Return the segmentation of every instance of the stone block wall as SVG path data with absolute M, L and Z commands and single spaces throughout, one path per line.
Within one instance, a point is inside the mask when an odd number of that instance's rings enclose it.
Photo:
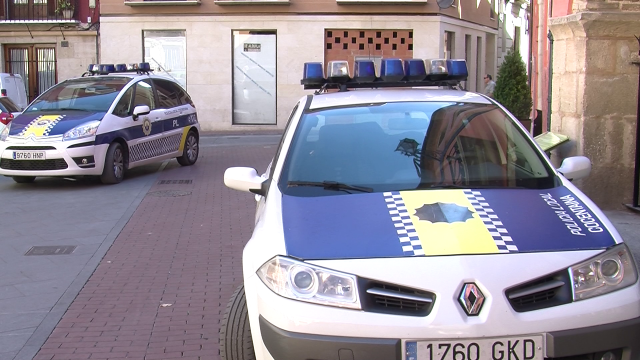
M 600 206 L 607 209 L 622 208 L 624 203 L 631 203 L 633 185 L 638 94 L 638 67 L 631 63 L 638 60 L 638 42 L 633 35 L 640 35 L 640 13 L 621 10 L 621 5 L 632 2 L 626 1 L 574 1 L 574 6 L 603 6 L 616 5 L 618 10 L 602 12 L 584 11 L 563 17 L 550 19 L 549 25 L 554 37 L 552 105 L 551 130 L 570 136 L 571 142 L 553 153 L 553 161 L 558 163 L 567 156 L 584 155 L 592 160 L 592 173 L 588 178 L 577 182 L 578 186 Z
M 586 11 L 640 11 L 640 0 L 573 0 L 572 9 L 574 13 Z

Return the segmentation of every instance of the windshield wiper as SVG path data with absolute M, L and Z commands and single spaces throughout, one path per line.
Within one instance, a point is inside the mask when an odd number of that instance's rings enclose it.
M 57 110 L 63 111 L 67 111 L 71 110 L 76 111 L 90 111 L 90 110 L 75 108 L 61 108 Z
M 290 181 L 286 184 L 290 187 L 303 186 L 309 186 L 322 187 L 327 190 L 334 190 L 338 191 L 345 190 L 350 190 L 364 192 L 373 192 L 372 188 L 353 185 L 346 184 L 334 181 L 310 182 L 312 181 Z
M 421 185 L 417 187 L 420 189 L 523 189 L 526 187 L 518 186 L 504 186 L 482 185 L 466 185 L 444 184 L 434 184 L 427 186 Z

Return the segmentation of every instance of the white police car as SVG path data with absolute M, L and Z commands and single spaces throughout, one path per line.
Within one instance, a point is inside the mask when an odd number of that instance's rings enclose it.
M 513 116 L 499 104 L 484 95 L 452 89 L 467 73 L 465 61 L 423 60 L 404 61 L 389 59 L 382 62 L 380 78 L 374 76 L 372 63 L 356 63 L 354 77 L 349 77 L 346 62 L 329 63 L 327 78 L 323 77 L 322 64 L 305 64 L 304 87 L 321 89 L 296 104 L 275 157 L 263 177 L 251 168 L 228 168 L 224 174 L 227 187 L 257 194 L 258 204 L 253 235 L 243 250 L 244 281 L 232 297 L 221 325 L 220 346 L 222 359 L 407 360 L 640 360 L 640 285 L 632 254 L 607 218 L 570 180 L 589 175 L 591 162 L 583 157 L 567 158 L 557 170 Z M 441 87 L 437 89 L 406 88 L 424 85 Z
M 0 175 L 11 176 L 17 183 L 29 183 L 39 176 L 58 176 L 67 177 L 87 175 L 99 176 L 102 182 L 107 184 L 120 183 L 126 170 L 155 161 L 176 158 L 181 165 L 193 165 L 198 158 L 200 129 L 195 106 L 186 91 L 173 79 L 151 74 L 148 63 L 124 65 L 90 65 L 89 70 L 82 77 L 66 80 L 52 87 L 37 98 L 3 130 L 0 136 Z

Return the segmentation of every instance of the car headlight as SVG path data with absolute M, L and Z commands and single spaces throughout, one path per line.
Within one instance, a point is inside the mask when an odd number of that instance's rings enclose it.
M 7 138 L 9 134 L 11 123 L 4 128 L 0 134 L 0 141 L 5 141 Z
M 622 243 L 593 258 L 570 267 L 569 271 L 572 277 L 574 301 L 586 299 L 618 290 L 636 283 L 638 275 L 635 266 L 634 261 L 626 245 Z
M 264 284 L 277 294 L 287 298 L 319 304 L 356 309 L 362 308 L 358 297 L 356 276 L 323 268 L 288 258 L 277 256 L 261 266 L 257 273 Z
M 99 125 L 100 125 L 100 121 L 95 121 L 87 122 L 72 129 L 66 132 L 63 136 L 63 141 L 73 140 L 86 137 L 95 136 Z

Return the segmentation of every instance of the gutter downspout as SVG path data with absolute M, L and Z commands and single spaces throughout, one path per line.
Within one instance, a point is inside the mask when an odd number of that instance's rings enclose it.
M 634 178 L 632 206 L 633 209 L 640 210 L 639 206 L 640 190 L 640 125 L 640 61 L 632 62 L 639 67 L 638 97 L 637 115 L 636 128 L 636 148 L 634 172 Z M 639 47 L 639 51 L 638 53 L 640 57 L 640 38 L 634 35 L 638 41 Z
M 533 38 L 532 34 L 533 26 L 533 17 L 534 15 L 533 2 L 537 0 L 530 0 L 530 1 L 527 7 L 527 21 L 529 41 L 528 42 L 528 72 L 529 88 L 529 92 L 533 100 L 535 97 L 533 93 L 534 86 L 533 65 Z M 529 130 L 532 135 L 534 134 L 535 121 L 536 115 L 536 107 L 532 105 L 532 111 L 530 115 L 534 114 L 531 120 L 531 125 Z M 532 100 L 532 104 L 534 103 Z
M 550 131 L 551 128 L 550 123 L 551 125 L 552 93 L 552 88 L 553 66 L 553 47 L 554 39 L 551 31 L 549 30 L 547 36 L 550 42 L 549 49 L 549 58 L 548 81 L 548 93 L 547 100 L 548 104 L 547 119 L 547 131 Z

